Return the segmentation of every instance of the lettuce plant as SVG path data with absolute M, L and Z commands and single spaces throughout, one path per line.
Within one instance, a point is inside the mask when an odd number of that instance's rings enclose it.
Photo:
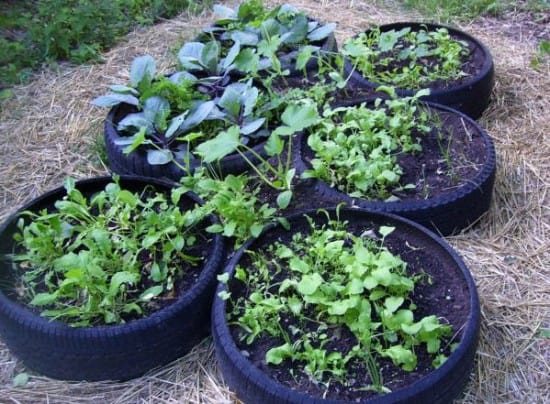
M 407 27 L 399 30 L 390 30 L 382 33 L 379 28 L 374 28 L 355 37 L 348 39 L 343 46 L 342 53 L 349 58 L 354 67 L 360 73 L 369 80 L 382 85 L 391 85 L 396 87 L 417 90 L 437 81 L 454 81 L 467 74 L 461 69 L 470 52 L 466 42 L 453 39 L 446 28 L 439 28 L 435 30 L 421 29 L 417 31 Z

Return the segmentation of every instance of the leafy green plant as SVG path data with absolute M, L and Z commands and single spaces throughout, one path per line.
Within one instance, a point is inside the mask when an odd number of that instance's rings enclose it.
M 370 373 L 370 384 L 361 388 L 385 391 L 377 362 L 385 357 L 406 371 L 414 371 L 417 364 L 417 351 L 422 348 L 434 358 L 434 368 L 444 361 L 443 343 L 451 334 L 451 327 L 443 324 L 434 314 L 415 319 L 414 286 L 427 280 L 424 274 L 413 275 L 407 274 L 407 264 L 384 245 L 394 228 L 382 226 L 368 231 L 369 236 L 351 234 L 347 229 L 348 222 L 331 219 L 326 225 L 317 225 L 310 219 L 310 231 L 295 233 L 287 244 L 279 241 L 246 253 L 246 262 L 236 267 L 229 291 L 221 297 L 232 301 L 227 316 L 228 322 L 237 328 L 239 337 L 246 345 L 267 337 L 275 345 L 266 352 L 265 361 L 273 367 L 287 362 L 294 370 L 300 370 L 317 383 L 327 385 L 334 380 L 348 386 L 348 369 L 363 367 Z M 334 347 L 334 341 L 347 332 L 351 333 L 353 343 L 346 349 Z M 225 274 L 218 278 L 226 283 L 229 275 Z
M 539 42 L 535 56 L 531 60 L 531 66 L 534 68 L 538 68 L 541 64 L 546 63 L 550 63 L 550 41 L 544 39 Z
M 206 169 L 198 169 L 191 175 L 183 177 L 180 181 L 180 190 L 184 192 L 190 190 L 199 195 L 205 202 L 205 209 L 217 215 L 220 219 L 220 223 L 211 225 L 207 230 L 213 233 L 220 233 L 224 236 L 235 239 L 235 249 L 251 237 L 257 237 L 266 225 L 274 221 L 278 210 L 266 203 L 261 203 L 258 197 L 261 188 L 253 185 L 256 183 L 252 177 L 246 174 L 237 175 L 229 175 L 222 179 L 214 178 L 208 174 Z
M 214 138 L 200 144 L 197 148 L 197 152 L 207 164 L 218 160 L 231 153 L 239 153 L 248 163 L 250 167 L 263 183 L 281 192 L 277 198 L 277 204 L 282 210 L 288 206 L 292 197 L 292 184 L 295 174 L 295 169 L 291 167 L 292 143 L 291 135 L 317 123 L 319 119 L 317 105 L 305 98 L 301 103 L 288 103 L 281 115 L 281 125 L 276 127 L 269 135 L 264 148 L 267 154 L 267 158 L 265 158 L 240 140 L 240 134 L 237 126 L 232 126 L 226 131 L 220 133 Z M 259 165 L 252 163 L 244 152 L 248 152 L 260 161 Z M 271 156 L 275 161 L 268 161 Z
M 392 188 L 400 187 L 399 181 L 403 171 L 397 163 L 396 154 L 401 153 L 413 153 L 421 150 L 418 137 L 430 132 L 430 115 L 418 108 L 418 99 L 427 94 L 427 90 L 421 90 L 414 97 L 397 98 L 393 89 L 382 87 L 378 89 L 386 91 L 393 97 L 387 100 L 377 99 L 371 107 L 364 105 L 326 109 L 319 124 L 307 129 L 307 144 L 315 154 L 311 162 L 312 168 L 304 172 L 302 178 L 318 178 L 354 197 L 384 199 L 390 197 Z
M 169 18 L 183 11 L 195 12 L 200 10 L 204 3 L 191 0 L 117 0 L 113 1 L 101 0 L 40 0 L 34 1 L 24 0 L 0 5 L 0 24 L 4 28 L 0 34 L 0 88 L 26 80 L 32 71 L 46 63 L 52 64 L 60 60 L 68 60 L 74 63 L 83 63 L 101 60 L 100 53 L 113 45 L 125 34 L 138 24 L 150 24 L 161 18 Z
M 20 285 L 16 288 L 21 300 L 40 311 L 42 316 L 63 321 L 74 327 L 102 324 L 117 324 L 155 310 L 162 298 L 169 298 L 177 293 L 176 286 L 184 272 L 200 264 L 202 256 L 195 248 L 201 236 L 200 227 L 208 212 L 202 207 L 198 206 L 185 210 L 180 207 L 181 192 L 161 193 L 146 188 L 139 194 L 121 188 L 117 181 L 107 184 L 104 190 L 88 198 L 76 188 L 74 180 L 70 178 L 65 181 L 67 195 L 55 203 L 55 211 L 24 212 L 18 222 L 18 232 L 13 236 L 18 246 L 13 258 Z
M 235 10 L 221 5 L 215 5 L 214 10 L 220 18 L 212 25 L 204 30 L 203 34 L 198 37 L 201 42 L 213 37 L 219 40 L 223 48 L 222 53 L 229 55 L 233 52 L 236 46 L 243 49 L 241 57 L 246 61 L 248 65 L 255 66 L 259 70 L 271 69 L 280 75 L 286 70 L 280 66 L 291 66 L 299 57 L 309 59 L 312 55 L 321 52 L 318 44 L 332 34 L 336 24 L 322 24 L 317 21 L 308 19 L 305 13 L 288 4 L 280 5 L 270 10 L 266 9 L 261 1 L 251 0 L 240 4 Z M 301 50 L 307 45 L 306 52 Z
M 453 39 L 446 28 L 412 30 L 409 26 L 398 31 L 394 29 L 382 32 L 377 27 L 347 40 L 343 47 L 342 53 L 349 58 L 355 69 L 371 81 L 384 85 L 390 85 L 400 88 L 419 89 L 437 81 L 451 81 L 467 75 L 461 68 L 464 62 L 470 53 L 467 43 Z

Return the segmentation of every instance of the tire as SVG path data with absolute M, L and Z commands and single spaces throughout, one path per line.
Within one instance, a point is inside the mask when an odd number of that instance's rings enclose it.
M 430 30 L 445 27 L 453 37 L 467 41 L 473 49 L 474 54 L 479 56 L 483 61 L 478 72 L 460 84 L 451 85 L 447 88 L 432 90 L 431 94 L 421 99 L 446 105 L 456 109 L 475 119 L 480 117 L 489 104 L 491 93 L 494 83 L 494 65 L 492 56 L 489 50 L 482 42 L 465 32 L 452 27 L 436 24 L 409 22 L 400 22 L 379 26 L 382 33 L 393 29 L 398 30 L 407 27 L 417 31 L 424 27 Z M 344 69 L 345 77 L 350 76 L 350 84 L 354 87 L 374 91 L 380 84 L 373 82 L 354 69 L 350 60 L 346 58 L 344 62 Z M 400 97 L 412 96 L 416 91 L 401 88 L 395 90 Z
M 469 380 L 473 365 L 479 338 L 480 318 L 480 305 L 475 284 L 470 273 L 462 260 L 446 242 L 435 234 L 413 222 L 393 215 L 361 209 L 351 209 L 347 208 L 340 211 L 339 216 L 341 220 L 346 220 L 350 223 L 366 222 L 378 225 L 394 226 L 404 240 L 410 241 L 412 246 L 428 248 L 434 252 L 433 257 L 441 263 L 449 264 L 468 292 L 470 309 L 463 328 L 460 342 L 444 364 L 413 383 L 390 393 L 360 402 L 377 404 L 400 403 L 449 403 L 460 395 Z M 246 404 L 284 404 L 299 403 L 322 404 L 346 402 L 314 397 L 292 389 L 279 383 L 256 367 L 244 357 L 234 341 L 226 320 L 227 302 L 219 297 L 219 293 L 228 290 L 236 266 L 246 250 L 250 250 L 262 244 L 264 237 L 269 240 L 279 239 L 277 231 L 283 231 L 276 226 L 264 231 L 259 238 L 248 242 L 232 257 L 224 271 L 229 274 L 230 281 L 225 284 L 219 283 L 213 306 L 212 317 L 212 332 L 217 360 L 225 381 L 231 390 Z M 315 222 L 326 221 L 326 217 L 322 213 L 310 211 L 309 216 L 314 218 Z M 291 225 L 305 221 L 304 216 L 300 214 L 288 218 Z M 335 218 L 335 211 L 331 210 L 331 216 Z
M 332 200 L 338 200 L 349 205 L 376 211 L 391 213 L 407 218 L 416 222 L 443 236 L 455 234 L 477 223 L 481 217 L 489 210 L 491 202 L 496 172 L 496 154 L 494 144 L 487 132 L 475 121 L 463 113 L 446 106 L 425 102 L 431 110 L 449 112 L 469 123 L 482 137 L 486 152 L 483 164 L 474 178 L 458 188 L 436 197 L 428 197 L 427 199 L 405 200 L 390 202 L 353 198 L 320 180 L 313 180 L 314 192 L 322 198 Z M 307 147 L 307 135 L 303 134 L 294 151 L 294 162 L 298 176 L 310 167 L 303 159 L 303 152 Z M 359 104 L 360 100 L 353 103 Z
M 164 165 L 152 165 L 148 163 L 146 151 L 140 148 L 128 154 L 123 153 L 125 146 L 118 145 L 117 141 L 122 138 L 116 127 L 118 123 L 128 114 L 136 112 L 135 107 L 122 103 L 112 108 L 107 115 L 104 125 L 104 135 L 109 164 L 112 172 L 123 175 L 133 175 L 154 178 L 163 178 L 175 181 L 179 181 L 183 176 L 187 175 L 187 171 L 181 168 L 187 166 L 186 162 L 178 159 L 178 165 L 172 162 Z M 230 174 L 240 174 L 248 170 L 251 166 L 236 152 L 225 157 L 217 164 L 207 164 L 208 167 L 223 176 Z M 189 161 L 189 173 L 191 174 L 203 163 L 198 159 L 194 158 Z M 263 157 L 267 156 L 264 147 L 266 143 L 262 142 L 253 147 L 254 152 Z M 259 164 L 259 159 L 252 153 L 248 151 L 243 154 L 254 164 Z
M 0 261 L 0 336 L 13 354 L 23 362 L 25 366 L 44 375 L 57 379 L 94 381 L 103 380 L 127 380 L 141 375 L 152 369 L 170 362 L 182 356 L 210 333 L 208 319 L 216 283 L 216 278 L 223 254 L 223 238 L 216 234 L 210 244 L 207 259 L 196 283 L 173 303 L 155 312 L 149 316 L 120 325 L 74 328 L 55 320 L 50 321 L 27 308 L 10 297 L 10 286 L 13 282 L 11 262 L 7 259 Z M 14 247 L 13 234 L 16 228 L 19 213 L 25 210 L 37 211 L 52 207 L 54 202 L 65 194 L 64 188 L 58 188 L 30 202 L 9 218 L 0 228 L 0 256 L 11 253 Z M 174 185 L 168 182 L 134 177 L 120 177 L 120 187 L 133 191 L 142 190 L 145 185 L 152 185 L 159 190 L 168 190 Z M 113 178 L 101 177 L 77 182 L 77 189 L 89 196 L 102 189 Z M 187 194 L 181 197 L 185 207 L 202 202 L 192 194 Z M 211 216 L 210 221 L 217 221 Z

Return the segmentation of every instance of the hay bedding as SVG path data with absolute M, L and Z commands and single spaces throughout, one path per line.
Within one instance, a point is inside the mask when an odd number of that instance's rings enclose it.
M 550 339 L 541 336 L 541 329 L 550 328 L 550 142 L 547 137 L 550 127 L 547 114 L 550 110 L 550 65 L 546 62 L 535 71 L 529 66 L 539 38 L 550 39 L 549 27 L 523 14 L 510 13 L 503 20 L 481 19 L 461 27 L 484 41 L 492 50 L 496 67 L 496 82 L 492 103 L 480 122 L 495 139 L 499 164 L 492 209 L 475 229 L 447 239 L 464 258 L 477 281 L 482 307 L 482 330 L 475 371 L 462 402 L 535 403 L 550 402 Z M 102 121 L 107 111 L 90 106 L 90 99 L 105 92 L 107 84 L 126 81 L 130 62 L 136 56 L 147 53 L 161 61 L 160 70 L 170 71 L 171 56 L 182 42 L 191 38 L 196 31 L 213 19 L 210 13 L 196 17 L 181 16 L 148 29 L 134 32 L 116 48 L 105 54 L 105 64 L 86 67 L 61 66 L 58 71 L 44 71 L 28 85 L 15 88 L 13 97 L 0 107 L 0 221 L 25 201 L 59 185 L 65 175 L 70 174 L 79 178 L 102 174 L 107 171 L 94 151 L 94 145 L 102 130 Z M 206 340 L 189 354 L 171 365 L 136 380 L 123 383 L 72 383 L 56 381 L 32 374 L 26 387 L 12 387 L 13 377 L 23 369 L 0 341 L 0 403 L 84 403 L 101 402 L 124 403 L 218 403 L 233 402 L 234 398 L 224 387 L 217 369 L 210 342 Z M 419 19 L 417 15 L 402 11 L 389 1 L 376 6 L 364 1 L 300 1 L 291 2 L 319 19 L 338 22 L 337 38 L 340 42 L 372 23 Z

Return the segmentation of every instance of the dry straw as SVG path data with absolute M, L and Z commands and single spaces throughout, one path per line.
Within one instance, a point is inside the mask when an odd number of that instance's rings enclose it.
M 550 109 L 550 65 L 542 63 L 537 71 L 530 66 L 538 39 L 550 37 L 548 28 L 534 23 L 521 14 L 509 14 L 505 20 L 481 19 L 462 27 L 490 46 L 496 64 L 496 82 L 492 102 L 480 122 L 495 140 L 498 158 L 498 169 L 493 204 L 490 211 L 475 228 L 448 239 L 464 258 L 478 285 L 482 308 L 481 340 L 471 381 L 462 403 L 550 403 L 550 339 L 542 337 L 541 330 L 550 328 L 550 207 L 549 192 L 550 170 L 550 124 L 547 115 Z M 126 80 L 130 62 L 136 56 L 147 53 L 161 61 L 161 70 L 169 71 L 175 49 L 213 19 L 209 12 L 197 17 L 185 15 L 144 30 L 136 30 L 120 45 L 106 54 L 104 64 L 77 67 L 61 66 L 58 71 L 44 71 L 28 85 L 15 88 L 13 97 L 0 107 L 0 219 L 4 218 L 24 202 L 60 184 L 64 176 L 86 177 L 107 172 L 97 156 L 94 146 L 101 133 L 105 110 L 90 106 L 90 100 L 106 91 L 105 85 Z M 217 369 L 210 341 L 206 340 L 188 355 L 168 366 L 135 380 L 123 383 L 71 383 L 52 380 L 32 374 L 26 387 L 12 387 L 13 376 L 24 369 L 0 341 L 0 401 L 8 403 L 103 403 L 234 403 L 234 398 L 224 386 Z M 365 1 L 314 1 L 300 0 L 292 3 L 320 20 L 338 22 L 337 37 L 339 42 L 372 24 L 419 19 L 417 15 L 406 12 L 388 1 L 375 5 Z

